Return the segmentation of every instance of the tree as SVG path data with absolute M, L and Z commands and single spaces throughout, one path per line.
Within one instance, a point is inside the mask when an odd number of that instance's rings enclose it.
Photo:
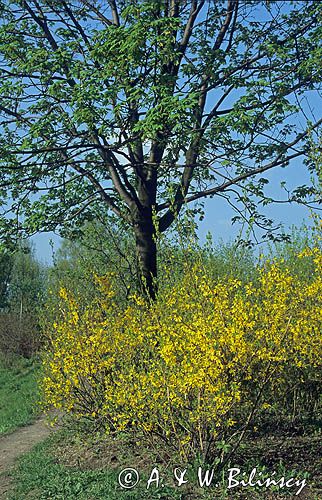
M 36 260 L 33 248 L 29 242 L 25 241 L 20 243 L 13 255 L 13 260 L 9 284 L 8 285 L 8 304 L 11 311 L 19 315 L 21 321 L 25 313 L 37 316 L 37 310 L 44 292 L 45 286 L 45 270 L 41 264 Z
M 9 354 L 17 354 L 29 357 L 39 349 L 42 339 L 39 326 L 39 313 L 43 304 L 44 295 L 46 284 L 46 270 L 35 258 L 32 246 L 29 241 L 19 241 L 14 247 L 2 245 L 0 257 L 1 286 L 0 323 L 0 353 Z
M 237 0 L 201 0 L 111 0 L 104 2 L 97 0 L 0 0 L 2 19 L 0 31 L 1 100 L 0 109 L 3 132 L 1 140 L 1 195 L 6 201 L 5 214 L 15 212 L 15 218 L 1 221 L 4 233 L 12 230 L 32 232 L 62 228 L 72 229 L 85 220 L 94 219 L 103 209 L 112 213 L 134 232 L 142 282 L 151 297 L 155 296 L 154 279 L 157 275 L 156 236 L 168 229 L 186 204 L 213 195 L 224 196 L 245 217 L 238 202 L 243 203 L 250 218 L 271 235 L 272 222 L 258 213 L 256 201 L 267 203 L 274 200 L 265 195 L 264 188 L 268 181 L 262 174 L 274 168 L 288 166 L 303 157 L 312 170 L 308 150 L 312 134 L 317 133 L 322 121 L 312 115 L 300 126 L 300 110 L 307 116 L 306 97 L 319 90 L 322 74 L 321 23 L 322 4 L 316 1 L 292 2 Z M 300 186 L 283 201 L 313 202 L 317 196 L 312 186 Z M 5 198 L 5 190 L 11 195 L 11 199 Z
M 5 245 L 1 244 L 0 247 L 0 311 L 6 308 L 8 304 L 8 286 L 10 281 L 10 277 L 13 263 L 13 255 L 11 249 L 6 247 Z

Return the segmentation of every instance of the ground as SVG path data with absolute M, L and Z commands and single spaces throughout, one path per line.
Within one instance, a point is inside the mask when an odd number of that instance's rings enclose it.
M 15 464 L 16 460 L 24 454 L 28 452 L 38 443 L 47 438 L 52 431 L 52 427 L 46 425 L 46 421 L 45 418 L 41 418 L 29 425 L 21 428 L 8 435 L 0 437 L 0 498 L 5 499 L 10 488 L 11 478 L 12 480 L 10 473 Z
M 62 430 L 45 439 L 51 432 L 42 419 L 29 426 L 18 430 L 12 434 L 0 439 L 1 467 L 7 470 L 0 481 L 0 498 L 14 500 L 28 499 L 83 500 L 151 500 L 155 499 L 166 500 L 254 499 L 258 500 L 263 498 L 269 500 L 284 498 L 297 498 L 301 500 L 317 500 L 322 497 L 320 450 L 320 439 L 318 435 L 307 436 L 267 437 L 248 442 L 233 462 L 243 469 L 249 470 L 257 464 L 261 470 L 275 471 L 278 477 L 284 474 L 300 478 L 306 477 L 307 485 L 297 497 L 294 489 L 281 492 L 261 489 L 243 488 L 228 491 L 223 481 L 219 488 L 196 488 L 197 481 L 192 469 L 188 470 L 189 485 L 179 488 L 175 487 L 172 479 L 174 462 L 163 452 L 163 456 L 157 454 L 157 450 L 144 447 L 139 439 L 130 439 L 125 435 L 117 439 L 111 436 L 88 435 L 84 437 L 72 430 Z M 118 483 L 118 474 L 123 468 L 133 466 L 140 471 L 140 484 L 132 490 L 121 489 Z M 8 488 L 10 468 L 17 457 L 29 450 L 35 443 L 39 443 L 33 450 L 23 456 L 14 472 L 15 481 L 13 490 L 7 498 L 3 496 Z M 158 467 L 161 476 L 165 478 L 166 488 L 156 488 L 155 482 L 148 491 L 146 487 L 149 475 L 154 466 Z

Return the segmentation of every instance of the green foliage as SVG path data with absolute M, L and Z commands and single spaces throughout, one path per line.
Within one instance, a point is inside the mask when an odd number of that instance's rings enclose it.
M 54 265 L 49 271 L 49 282 L 48 286 L 51 291 L 50 298 L 52 306 L 61 286 L 71 290 L 84 301 L 90 301 L 97 293 L 93 285 L 93 276 L 111 273 L 117 300 L 121 303 L 125 303 L 130 294 L 138 290 L 137 284 L 138 266 L 135 249 L 135 243 L 126 230 L 116 220 L 111 224 L 108 220 L 87 222 L 80 230 L 63 240 L 62 244 L 54 256 Z M 227 276 L 233 276 L 245 280 L 256 273 L 255 265 L 256 259 L 252 250 L 243 247 L 234 242 L 226 244 L 219 242 L 215 245 L 210 238 L 203 246 L 195 233 L 194 213 L 186 213 L 183 220 L 177 220 L 172 231 L 169 235 L 158 235 L 158 260 L 159 274 L 158 285 L 161 289 L 175 283 L 180 278 L 185 266 L 189 262 L 191 266 L 200 261 L 211 277 L 216 280 Z M 165 267 L 172 268 L 171 277 L 165 274 Z

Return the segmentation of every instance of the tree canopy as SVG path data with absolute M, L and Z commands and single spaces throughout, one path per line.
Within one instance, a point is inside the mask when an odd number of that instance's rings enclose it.
M 266 172 L 276 167 L 286 167 L 303 157 L 311 171 L 315 168 L 309 153 L 313 135 L 319 133 L 322 121 L 307 104 L 315 93 L 318 100 L 322 74 L 322 4 L 316 1 L 294 2 L 239 0 L 137 0 L 111 0 L 104 2 L 97 0 L 1 0 L 0 53 L 1 195 L 5 207 L 1 224 L 2 232 L 24 231 L 30 234 L 37 231 L 76 227 L 89 219 L 97 218 L 102 211 L 109 211 L 134 231 L 142 274 L 153 296 L 152 278 L 156 276 L 156 235 L 167 230 L 185 204 L 214 195 L 225 196 L 243 218 L 240 202 L 245 206 L 250 218 L 270 232 L 270 221 L 260 214 L 256 202 L 260 199 L 264 204 L 274 200 L 265 195 Z M 318 201 L 314 186 L 298 186 L 284 201 Z

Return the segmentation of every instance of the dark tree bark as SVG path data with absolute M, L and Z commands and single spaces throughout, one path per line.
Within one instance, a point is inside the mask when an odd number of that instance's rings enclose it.
M 134 225 L 135 238 L 140 275 L 141 287 L 142 291 L 153 300 L 156 298 L 157 288 L 156 282 L 157 278 L 157 257 L 156 234 L 153 222 L 152 207 L 148 207 L 142 211 L 138 217 Z
M 156 205 L 157 181 L 157 170 L 154 164 L 153 166 L 144 166 L 137 171 L 139 172 L 137 189 L 138 201 L 132 213 L 133 220 L 137 254 L 140 273 L 141 289 L 153 300 L 155 299 L 157 290 L 156 286 L 157 274 L 157 250 L 156 241 L 157 233 L 153 217 Z

